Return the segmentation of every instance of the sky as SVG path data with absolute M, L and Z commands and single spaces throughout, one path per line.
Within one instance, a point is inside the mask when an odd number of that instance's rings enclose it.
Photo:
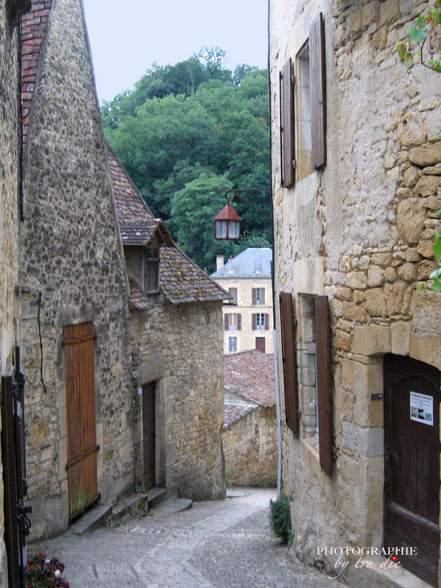
M 131 89 L 136 81 L 155 63 L 159 65 L 173 65 L 196 54 L 204 47 L 219 47 L 226 52 L 226 68 L 233 70 L 239 63 L 265 68 L 267 64 L 267 0 L 221 0 L 217 2 L 210 0 L 123 0 L 83 0 L 94 66 L 99 101 L 109 100 L 122 91 Z

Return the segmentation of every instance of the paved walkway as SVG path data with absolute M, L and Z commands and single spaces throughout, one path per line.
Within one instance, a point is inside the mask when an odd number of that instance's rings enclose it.
M 269 500 L 275 497 L 275 491 L 266 489 L 235 489 L 236 496 L 223 501 L 194 503 L 190 510 L 174 513 L 159 507 L 143 518 L 132 519 L 115 528 L 101 528 L 79 537 L 69 532 L 58 538 L 31 546 L 31 550 L 46 551 L 49 557 L 56 557 L 66 564 L 64 576 L 70 583 L 71 588 L 116 588 L 135 587 L 212 588 L 284 587 L 320 588 L 337 584 L 315 570 L 290 559 L 288 552 L 271 533 L 268 520 Z

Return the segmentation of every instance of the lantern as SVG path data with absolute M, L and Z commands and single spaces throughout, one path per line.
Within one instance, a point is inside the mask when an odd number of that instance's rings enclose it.
M 227 204 L 215 218 L 215 223 L 214 228 L 215 234 L 215 238 L 219 240 L 226 240 L 224 239 L 237 240 L 240 238 L 240 232 L 241 218 L 237 213 L 230 203 L 228 196 L 227 199 Z

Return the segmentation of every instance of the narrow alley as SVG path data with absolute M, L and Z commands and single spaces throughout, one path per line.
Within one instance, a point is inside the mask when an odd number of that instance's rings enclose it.
M 98 529 L 81 536 L 69 532 L 55 539 L 30 546 L 30 551 L 45 551 L 49 557 L 56 557 L 65 563 L 64 577 L 69 581 L 71 588 L 101 587 L 105 588 L 142 587 L 156 588 L 165 587 L 181 588 L 288 587 L 318 588 L 336 584 L 323 574 L 289 557 L 287 549 L 271 533 L 269 523 L 269 500 L 276 497 L 274 489 L 235 489 L 225 501 L 195 502 L 191 509 L 175 513 L 163 503 L 141 518 L 133 518 L 116 527 Z

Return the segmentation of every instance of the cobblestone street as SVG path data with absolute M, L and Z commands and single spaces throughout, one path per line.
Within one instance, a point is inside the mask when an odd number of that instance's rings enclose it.
M 233 492 L 234 496 L 223 501 L 194 503 L 191 509 L 176 513 L 168 511 L 160 506 L 145 517 L 133 519 L 113 528 L 101 528 L 81 536 L 69 532 L 53 540 L 29 546 L 31 551 L 46 551 L 49 557 L 56 557 L 66 564 L 64 576 L 73 588 L 94 586 L 109 588 L 119 588 L 136 586 L 189 588 L 196 587 L 212 588 L 245 587 L 291 587 L 318 588 L 336 584 L 325 576 L 289 557 L 287 549 L 271 534 L 268 516 L 270 498 L 275 498 L 275 491 L 270 489 L 243 489 Z

